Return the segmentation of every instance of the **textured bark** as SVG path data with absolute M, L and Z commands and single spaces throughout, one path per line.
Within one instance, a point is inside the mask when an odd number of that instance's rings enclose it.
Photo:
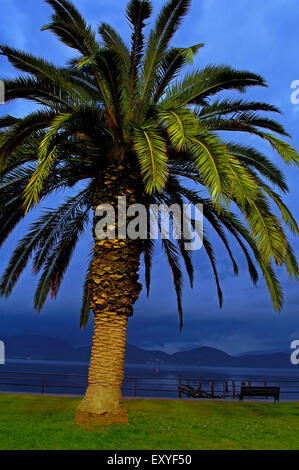
M 89 382 L 85 396 L 77 409 L 76 421 L 81 424 L 106 424 L 127 422 L 127 412 L 123 406 L 121 389 L 124 375 L 124 363 L 126 340 L 126 333 L 128 318 L 133 312 L 133 306 L 138 298 L 141 288 L 138 279 L 141 249 L 139 242 L 126 239 L 97 240 L 94 229 L 94 251 L 89 274 L 88 288 L 91 307 L 94 313 L 94 332 L 92 350 L 89 372 Z M 117 206 L 118 196 L 126 196 L 128 205 L 136 202 L 136 187 L 134 187 L 134 176 L 127 176 L 128 172 L 127 167 L 124 175 L 124 167 L 111 166 L 105 173 L 105 177 L 98 189 L 94 203 L 94 210 L 100 204 L 107 203 Z M 98 220 L 95 215 L 94 220 L 94 228 Z M 116 220 L 116 230 L 119 222 Z

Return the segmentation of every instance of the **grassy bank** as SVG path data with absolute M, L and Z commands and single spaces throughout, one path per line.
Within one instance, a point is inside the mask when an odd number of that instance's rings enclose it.
M 58 449 L 96 449 L 139 450 L 143 449 L 156 450 L 235 449 L 299 449 L 299 403 L 282 403 L 278 404 L 269 403 L 203 402 L 140 400 L 133 400 L 125 402 L 130 414 L 130 424 L 97 429 L 97 432 L 83 431 L 73 422 L 74 412 L 79 400 L 75 398 L 31 396 L 27 395 L 0 395 L 0 450 L 23 449 Z

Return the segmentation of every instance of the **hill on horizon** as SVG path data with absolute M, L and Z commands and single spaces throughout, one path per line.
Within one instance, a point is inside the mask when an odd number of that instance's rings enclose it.
M 228 354 L 220 349 L 204 346 L 191 349 L 170 354 L 160 350 L 147 350 L 133 345 L 127 344 L 126 353 L 126 364 L 135 364 L 171 366 L 221 367 L 260 368 L 294 368 L 290 362 L 290 353 L 286 352 L 256 353 L 244 353 L 234 356 Z M 23 335 L 10 336 L 5 335 L 0 338 L 5 344 L 7 359 L 21 359 L 44 360 L 68 361 L 89 362 L 91 346 L 86 346 L 76 347 L 66 340 L 52 337 L 35 335 Z

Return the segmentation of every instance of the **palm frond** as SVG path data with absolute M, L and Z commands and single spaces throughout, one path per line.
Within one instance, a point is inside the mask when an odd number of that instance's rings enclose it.
M 157 103 L 163 95 L 167 86 L 174 80 L 185 64 L 192 62 L 194 57 L 198 51 L 204 45 L 201 43 L 187 48 L 172 48 L 167 51 L 164 55 L 157 68 L 154 86 L 153 96 L 152 103 Z
M 26 266 L 33 252 L 38 245 L 40 240 L 39 237 L 42 232 L 45 228 L 48 222 L 49 221 L 44 219 L 33 224 L 30 231 L 18 244 L 10 259 L 9 263 L 4 274 L 1 279 L 0 290 L 0 294 L 3 296 L 8 297 L 11 293 L 19 278 Z
M 158 129 L 153 126 L 150 126 L 141 128 L 135 127 L 134 132 L 134 148 L 140 165 L 141 173 L 143 177 L 147 193 L 152 194 L 156 190 L 161 192 L 166 183 L 168 174 L 166 147 L 166 142 L 160 134 Z
M 154 242 L 149 237 L 148 239 L 144 241 L 144 245 L 143 252 L 144 256 L 145 274 L 145 283 L 146 287 L 147 295 L 149 298 L 151 279 L 151 274 L 152 264 L 154 249 Z
M 91 309 L 90 304 L 89 283 L 89 273 L 90 265 L 87 271 L 85 280 L 83 288 L 83 294 L 81 311 L 80 318 L 80 328 L 83 329 L 88 325 L 89 317 L 90 319 Z
M 239 71 L 227 66 L 216 66 L 212 65 L 207 67 L 202 70 L 196 70 L 186 74 L 184 78 L 168 89 L 165 100 L 168 105 L 177 103 L 182 106 L 189 104 L 199 104 L 204 105 L 206 99 L 210 96 L 225 90 L 235 90 L 243 92 L 250 86 L 266 86 L 264 79 L 259 75 L 246 71 Z
M 54 84 L 51 80 L 40 79 L 35 77 L 26 77 L 20 76 L 14 80 L 5 80 L 6 98 L 6 104 L 13 100 L 20 99 L 25 99 L 54 108 L 59 110 L 62 107 L 67 110 L 74 109 L 75 104 L 79 103 L 79 99 L 77 94 L 70 91 L 66 93 L 64 89 L 59 88 L 58 84 Z
M 265 156 L 260 152 L 254 148 L 248 146 L 240 145 L 242 144 L 226 143 L 227 147 L 230 154 L 238 158 L 242 164 L 249 168 L 253 168 L 259 171 L 260 174 L 270 180 L 274 184 L 278 186 L 284 192 L 288 190 L 287 184 L 286 184 L 284 176 L 280 170 L 270 159 Z
M 61 233 L 58 241 L 51 254 L 47 259 L 44 265 L 44 269 L 36 290 L 34 300 L 35 310 L 40 311 L 44 305 L 48 294 L 51 290 L 51 297 L 56 296 L 58 292 L 65 273 L 68 267 L 80 236 L 85 229 L 88 219 L 88 213 L 79 211 L 68 225 L 64 229 Z
M 10 115 L 5 115 L 0 117 L 0 129 L 6 128 L 10 127 L 15 124 L 19 121 L 19 119 L 14 117 Z
M 5 170 L 9 157 L 25 140 L 27 138 L 39 130 L 47 128 L 55 117 L 55 113 L 51 110 L 44 109 L 32 113 L 28 115 L 23 119 L 19 120 L 6 131 L 0 135 L 0 172 Z
M 240 236 L 248 243 L 262 272 L 264 278 L 267 284 L 274 308 L 278 311 L 281 311 L 283 303 L 283 295 L 281 287 L 279 282 L 273 270 L 271 263 L 265 263 L 258 246 L 257 242 L 239 220 L 232 214 L 224 213 L 219 216 L 224 224 L 228 229 L 235 237 L 241 243 Z
M 215 210 L 211 201 L 200 197 L 197 192 L 189 189 L 180 185 L 179 184 L 178 190 L 184 198 L 186 198 L 190 203 L 194 205 L 199 204 L 203 204 L 203 210 L 205 218 L 206 218 L 216 232 L 219 237 L 222 241 L 225 247 L 232 262 L 234 274 L 237 276 L 239 273 L 239 269 L 236 261 L 231 250 L 227 237 L 222 228 L 218 218 L 219 214 Z
M 99 32 L 102 38 L 105 47 L 110 50 L 114 52 L 117 56 L 119 63 L 119 67 L 128 77 L 130 68 L 130 52 L 128 48 L 116 30 L 106 23 L 102 23 L 99 28 Z
M 72 3 L 66 0 L 45 0 L 53 8 L 55 12 L 50 19 L 50 23 L 42 28 L 42 31 L 49 30 L 53 32 L 62 42 L 70 47 L 75 49 L 82 53 L 85 56 L 89 56 L 98 50 L 98 44 L 96 40 L 95 35 L 90 26 L 86 24 L 86 22 Z
M 287 164 L 293 164 L 297 166 L 299 165 L 299 156 L 297 151 L 289 144 L 270 134 L 264 133 L 263 136 L 266 140 L 268 140 L 273 148 L 283 159 Z
M 215 204 L 219 207 L 222 200 L 226 200 L 229 193 L 229 190 L 227 182 L 228 168 L 226 157 L 226 148 L 216 135 L 201 132 L 197 139 L 194 138 L 190 146 L 190 150 L 194 160 L 194 164 L 203 180 L 205 185 L 209 188 L 211 197 Z
M 35 254 L 33 264 L 35 274 L 40 271 L 51 251 L 57 242 L 62 231 L 72 222 L 78 211 L 85 212 L 87 213 L 91 207 L 92 199 L 92 192 L 89 185 L 87 188 L 80 192 L 75 196 L 67 199 L 65 203 L 55 210 L 49 210 L 43 215 L 42 220 L 49 221 L 41 234 L 40 232 L 40 242 Z
M 184 262 L 185 266 L 189 279 L 191 288 L 193 288 L 194 276 L 194 270 L 192 260 L 192 252 L 185 248 L 185 243 L 191 240 L 187 240 L 181 223 L 182 219 L 181 215 L 177 217 L 172 213 L 170 213 L 170 218 L 172 222 L 172 226 L 175 222 L 176 228 L 176 234 L 178 246 L 179 250 Z M 162 194 L 158 194 L 154 195 L 154 203 L 160 204 L 161 202 L 168 205 L 169 207 L 174 204 L 178 204 L 181 208 L 184 203 L 184 188 L 182 188 L 177 178 L 172 174 L 170 174 L 168 179 L 167 184 Z M 180 233 L 178 231 L 178 227 L 182 227 Z
M 122 108 L 125 110 L 129 108 L 129 87 L 130 65 L 130 52 L 128 48 L 118 33 L 109 25 L 105 23 L 102 23 L 99 28 L 99 32 L 101 36 L 105 47 L 111 52 L 118 71 L 118 75 L 121 77 L 119 81 L 121 92 L 121 98 Z
M 118 124 L 119 128 L 121 128 L 122 113 L 121 110 L 121 102 L 127 92 L 125 85 L 122 81 L 116 81 L 115 77 L 119 75 L 119 70 L 116 63 L 114 53 L 107 49 L 98 52 L 93 59 L 98 73 L 101 80 L 101 87 L 105 101 L 113 111 L 113 118 Z
M 231 99 L 218 99 L 213 102 L 208 103 L 203 105 L 197 113 L 198 119 L 209 119 L 215 117 L 220 117 L 231 114 L 232 115 L 237 116 L 241 113 L 246 112 L 260 111 L 280 113 L 281 114 L 280 110 L 276 107 L 272 105 L 266 103 L 260 102 Z
M 170 138 L 171 143 L 177 151 L 182 151 L 187 150 L 193 139 L 197 136 L 199 128 L 198 122 L 195 117 L 191 110 L 184 108 L 176 108 L 164 109 L 162 108 L 159 114 L 162 121 L 165 126 Z
M 209 119 L 205 119 L 204 122 L 207 128 L 213 131 L 216 130 L 231 130 L 240 128 L 246 130 L 246 128 L 251 129 L 262 128 L 267 129 L 285 136 L 289 136 L 285 130 L 283 126 L 276 121 L 268 118 L 262 117 L 252 112 L 244 112 L 240 113 L 236 116 L 225 119 L 218 117 L 213 118 Z
M 49 174 L 55 161 L 58 157 L 57 145 L 51 146 L 53 140 L 56 136 L 58 131 L 72 115 L 68 113 L 64 113 L 55 117 L 50 126 L 49 130 L 46 134 L 39 147 L 39 156 L 38 154 L 39 163 L 34 173 L 25 190 L 24 197 L 24 205 L 26 212 L 32 205 L 36 205 L 45 180 Z
M 255 174 L 253 170 L 251 170 L 254 178 L 260 189 L 269 196 L 279 209 L 282 219 L 291 231 L 294 234 L 299 235 L 299 230 L 298 225 L 292 213 L 284 203 L 279 195 L 272 188 L 267 185 Z
M 216 261 L 213 249 L 211 244 L 208 239 L 206 235 L 204 235 L 203 241 L 203 245 L 206 252 L 210 261 L 214 275 L 215 280 L 217 288 L 217 291 L 220 309 L 223 305 L 223 295 L 220 284 L 218 273 L 216 266 Z
M 139 113 L 144 113 L 144 105 L 147 105 L 152 94 L 152 90 L 155 79 L 156 69 L 162 59 L 171 39 L 177 30 L 183 18 L 186 14 L 190 5 L 190 0 L 169 0 L 162 9 L 157 19 L 154 29 L 151 31 L 146 51 L 145 52 L 144 66 L 142 72 L 142 91 L 139 106 Z
M 182 272 L 179 260 L 178 252 L 176 247 L 171 241 L 166 239 L 162 239 L 162 245 L 165 251 L 167 258 L 169 264 L 172 272 L 174 285 L 176 293 L 177 299 L 177 303 L 180 321 L 180 331 L 183 327 L 183 312 L 181 299 L 182 295 Z
M 254 201 L 250 200 L 245 208 L 245 216 L 251 231 L 256 241 L 257 246 L 263 257 L 265 264 L 269 265 L 272 256 L 276 264 L 283 264 L 286 251 L 287 243 L 286 237 L 276 216 L 271 211 L 268 203 L 264 195 L 260 192 L 258 199 Z
M 285 262 L 287 271 L 289 275 L 289 278 L 292 279 L 298 280 L 299 278 L 299 267 L 297 259 L 295 254 L 291 246 L 288 244 L 286 252 L 286 258 Z
M 282 308 L 283 304 L 283 292 L 281 286 L 273 269 L 271 265 L 266 265 L 261 259 L 260 261 L 260 266 L 271 296 L 274 307 L 278 312 L 280 312 Z
M 145 26 L 145 22 L 150 16 L 152 12 L 152 7 L 150 1 L 136 0 L 130 0 L 126 12 L 126 16 L 129 21 L 132 28 L 132 36 L 131 40 L 132 44 L 131 51 L 129 79 L 130 99 L 130 109 L 136 100 L 136 90 L 138 87 L 138 73 L 143 55 L 144 43 L 144 37 L 143 30 Z

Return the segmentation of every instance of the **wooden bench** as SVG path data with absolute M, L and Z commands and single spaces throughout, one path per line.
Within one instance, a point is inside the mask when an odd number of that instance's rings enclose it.
M 270 386 L 249 386 L 241 385 L 241 388 L 239 396 L 239 400 L 243 401 L 244 396 L 245 397 L 264 397 L 266 398 L 273 397 L 275 402 L 279 402 L 280 392 L 280 387 Z

